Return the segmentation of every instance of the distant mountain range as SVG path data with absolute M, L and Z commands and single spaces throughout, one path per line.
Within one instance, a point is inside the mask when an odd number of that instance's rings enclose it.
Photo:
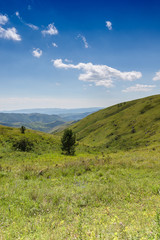
M 91 108 L 80 108 L 70 109 L 54 108 L 45 108 L 29 109 L 12 110 L 8 111 L 3 111 L 3 113 L 24 113 L 28 114 L 35 113 L 46 114 L 50 115 L 57 114 L 55 115 L 66 114 L 76 114 L 81 113 L 79 114 L 86 113 L 92 113 L 97 111 L 103 108 L 97 107 L 93 107 Z
M 97 108 L 65 109 L 60 109 L 56 108 L 52 109 L 51 108 L 49 109 L 33 109 L 17 110 L 9 112 L 10 111 L 6 112 L 0 113 L 0 125 L 2 125 L 12 127 L 19 127 L 23 125 L 27 128 L 29 128 L 35 130 L 46 132 L 51 132 L 56 128 L 59 126 L 69 126 L 70 124 L 75 122 L 85 117 L 94 112 L 99 110 L 101 108 Z

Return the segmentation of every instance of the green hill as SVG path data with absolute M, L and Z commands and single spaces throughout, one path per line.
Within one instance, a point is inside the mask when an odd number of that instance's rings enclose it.
M 103 150 L 107 148 L 124 149 L 129 149 L 135 147 L 145 146 L 155 143 L 160 144 L 160 95 L 152 96 L 132 101 L 121 103 L 99 111 L 90 115 L 76 123 L 70 128 L 75 132 L 77 136 L 77 140 L 81 142 L 85 145 L 89 145 L 95 147 L 102 148 Z
M 41 152 L 59 151 L 60 146 L 59 139 L 55 138 L 57 137 L 50 134 L 49 134 L 36 131 L 27 129 L 24 134 L 22 134 L 19 128 L 15 128 L 3 126 L 0 125 L 0 158 L 3 156 L 8 155 L 12 152 L 13 153 L 17 151 L 32 152 L 39 154 L 43 153 Z

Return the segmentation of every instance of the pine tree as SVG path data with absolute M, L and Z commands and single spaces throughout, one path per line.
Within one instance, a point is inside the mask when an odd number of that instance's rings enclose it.
M 64 133 L 61 139 L 62 146 L 61 147 L 63 153 L 67 155 L 74 155 L 75 151 L 75 147 L 76 137 L 74 133 L 73 133 L 71 129 L 66 129 L 64 132 Z

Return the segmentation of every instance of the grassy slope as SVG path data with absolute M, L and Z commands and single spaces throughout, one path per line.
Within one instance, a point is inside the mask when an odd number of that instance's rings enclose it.
M 100 147 L 104 149 L 107 147 L 119 149 L 127 149 L 132 148 L 138 146 L 142 146 L 149 145 L 153 143 L 158 143 L 159 145 L 160 139 L 160 95 L 155 95 L 157 96 L 153 96 L 141 99 L 119 104 L 99 111 L 88 116 L 72 126 L 73 131 L 77 134 L 77 140 L 79 140 L 83 143 L 87 145 Z
M 0 143 L 1 153 L 0 157 L 2 157 L 6 155 L 7 152 L 8 156 L 11 152 L 11 154 L 16 152 L 15 151 L 13 147 L 14 143 L 21 140 L 22 139 L 28 139 L 29 142 L 33 143 L 33 148 L 32 152 L 39 154 L 42 152 L 56 151 L 60 149 L 60 143 L 58 139 L 56 137 L 46 133 L 39 132 L 32 130 L 28 130 L 28 128 L 25 132 L 25 134 L 22 134 L 18 128 L 14 128 L 2 126 L 0 124 Z
M 98 156 L 83 154 L 72 157 L 61 156 L 58 151 L 48 152 L 44 152 L 40 155 L 35 152 L 28 153 L 11 151 L 4 154 L 5 150 L 4 146 L 0 146 L 0 207 L 1 211 L 0 218 L 0 238 L 6 240 L 14 239 L 33 240 L 71 240 L 75 239 L 92 240 L 102 239 L 113 240 L 140 240 L 138 239 L 148 240 L 159 239 L 160 233 L 160 215 L 159 208 L 160 196 L 159 192 L 160 160 L 160 148 L 153 149 L 151 148 L 134 151 L 113 153 L 108 155 Z

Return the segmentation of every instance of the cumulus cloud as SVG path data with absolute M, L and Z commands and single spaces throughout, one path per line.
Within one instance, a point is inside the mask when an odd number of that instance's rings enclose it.
M 86 36 L 84 36 L 80 34 L 76 37 L 81 38 L 82 42 L 83 41 L 85 49 L 86 48 L 90 47 L 89 46 L 87 41 L 85 37 Z
M 156 74 L 153 79 L 153 81 L 159 81 L 160 79 L 160 71 L 156 72 Z
M 21 36 L 18 34 L 17 33 L 16 27 L 15 29 L 14 27 L 5 29 L 0 26 L 0 38 L 9 39 L 17 41 L 21 41 Z
M 27 26 L 34 30 L 38 30 L 39 28 L 39 27 L 33 24 L 27 23 L 22 19 L 18 11 L 15 13 L 15 14 L 22 23 Z
M 18 33 L 17 35 L 17 31 L 15 27 L 9 28 L 6 29 L 1 26 L 0 27 L 0 38 L 7 39 L 9 39 L 17 41 L 21 41 L 21 37 Z M 7 16 L 5 15 L 0 14 L 0 25 L 5 25 L 9 20 Z
M 1 25 L 5 25 L 8 21 L 9 20 L 7 16 L 5 15 L 0 14 L 0 23 Z
M 106 21 L 106 27 L 110 30 L 112 30 L 112 23 L 110 21 Z
M 59 46 L 57 44 L 53 42 L 52 45 L 52 46 L 57 48 Z
M 45 30 L 41 31 L 44 36 L 47 35 L 57 35 L 58 34 L 58 30 L 57 29 L 54 25 L 54 23 L 52 23 L 48 25 L 47 30 Z
M 42 54 L 42 49 L 41 51 L 38 47 L 37 49 L 34 49 L 32 53 L 33 56 L 37 58 L 40 58 Z
M 87 82 L 92 82 L 97 86 L 112 87 L 115 80 L 120 80 L 133 81 L 142 77 L 142 76 L 141 72 L 132 71 L 130 72 L 122 72 L 106 65 L 95 65 L 91 63 L 80 63 L 76 65 L 72 64 L 67 64 L 62 62 L 62 59 L 57 59 L 52 61 L 54 66 L 54 67 L 58 68 L 67 69 L 77 69 L 83 71 L 83 73 L 79 75 L 79 80 Z
M 121 91 L 124 92 L 145 92 L 152 91 L 154 87 L 155 88 L 157 86 L 153 85 L 147 85 L 137 84 L 134 86 L 129 87 L 124 90 Z

